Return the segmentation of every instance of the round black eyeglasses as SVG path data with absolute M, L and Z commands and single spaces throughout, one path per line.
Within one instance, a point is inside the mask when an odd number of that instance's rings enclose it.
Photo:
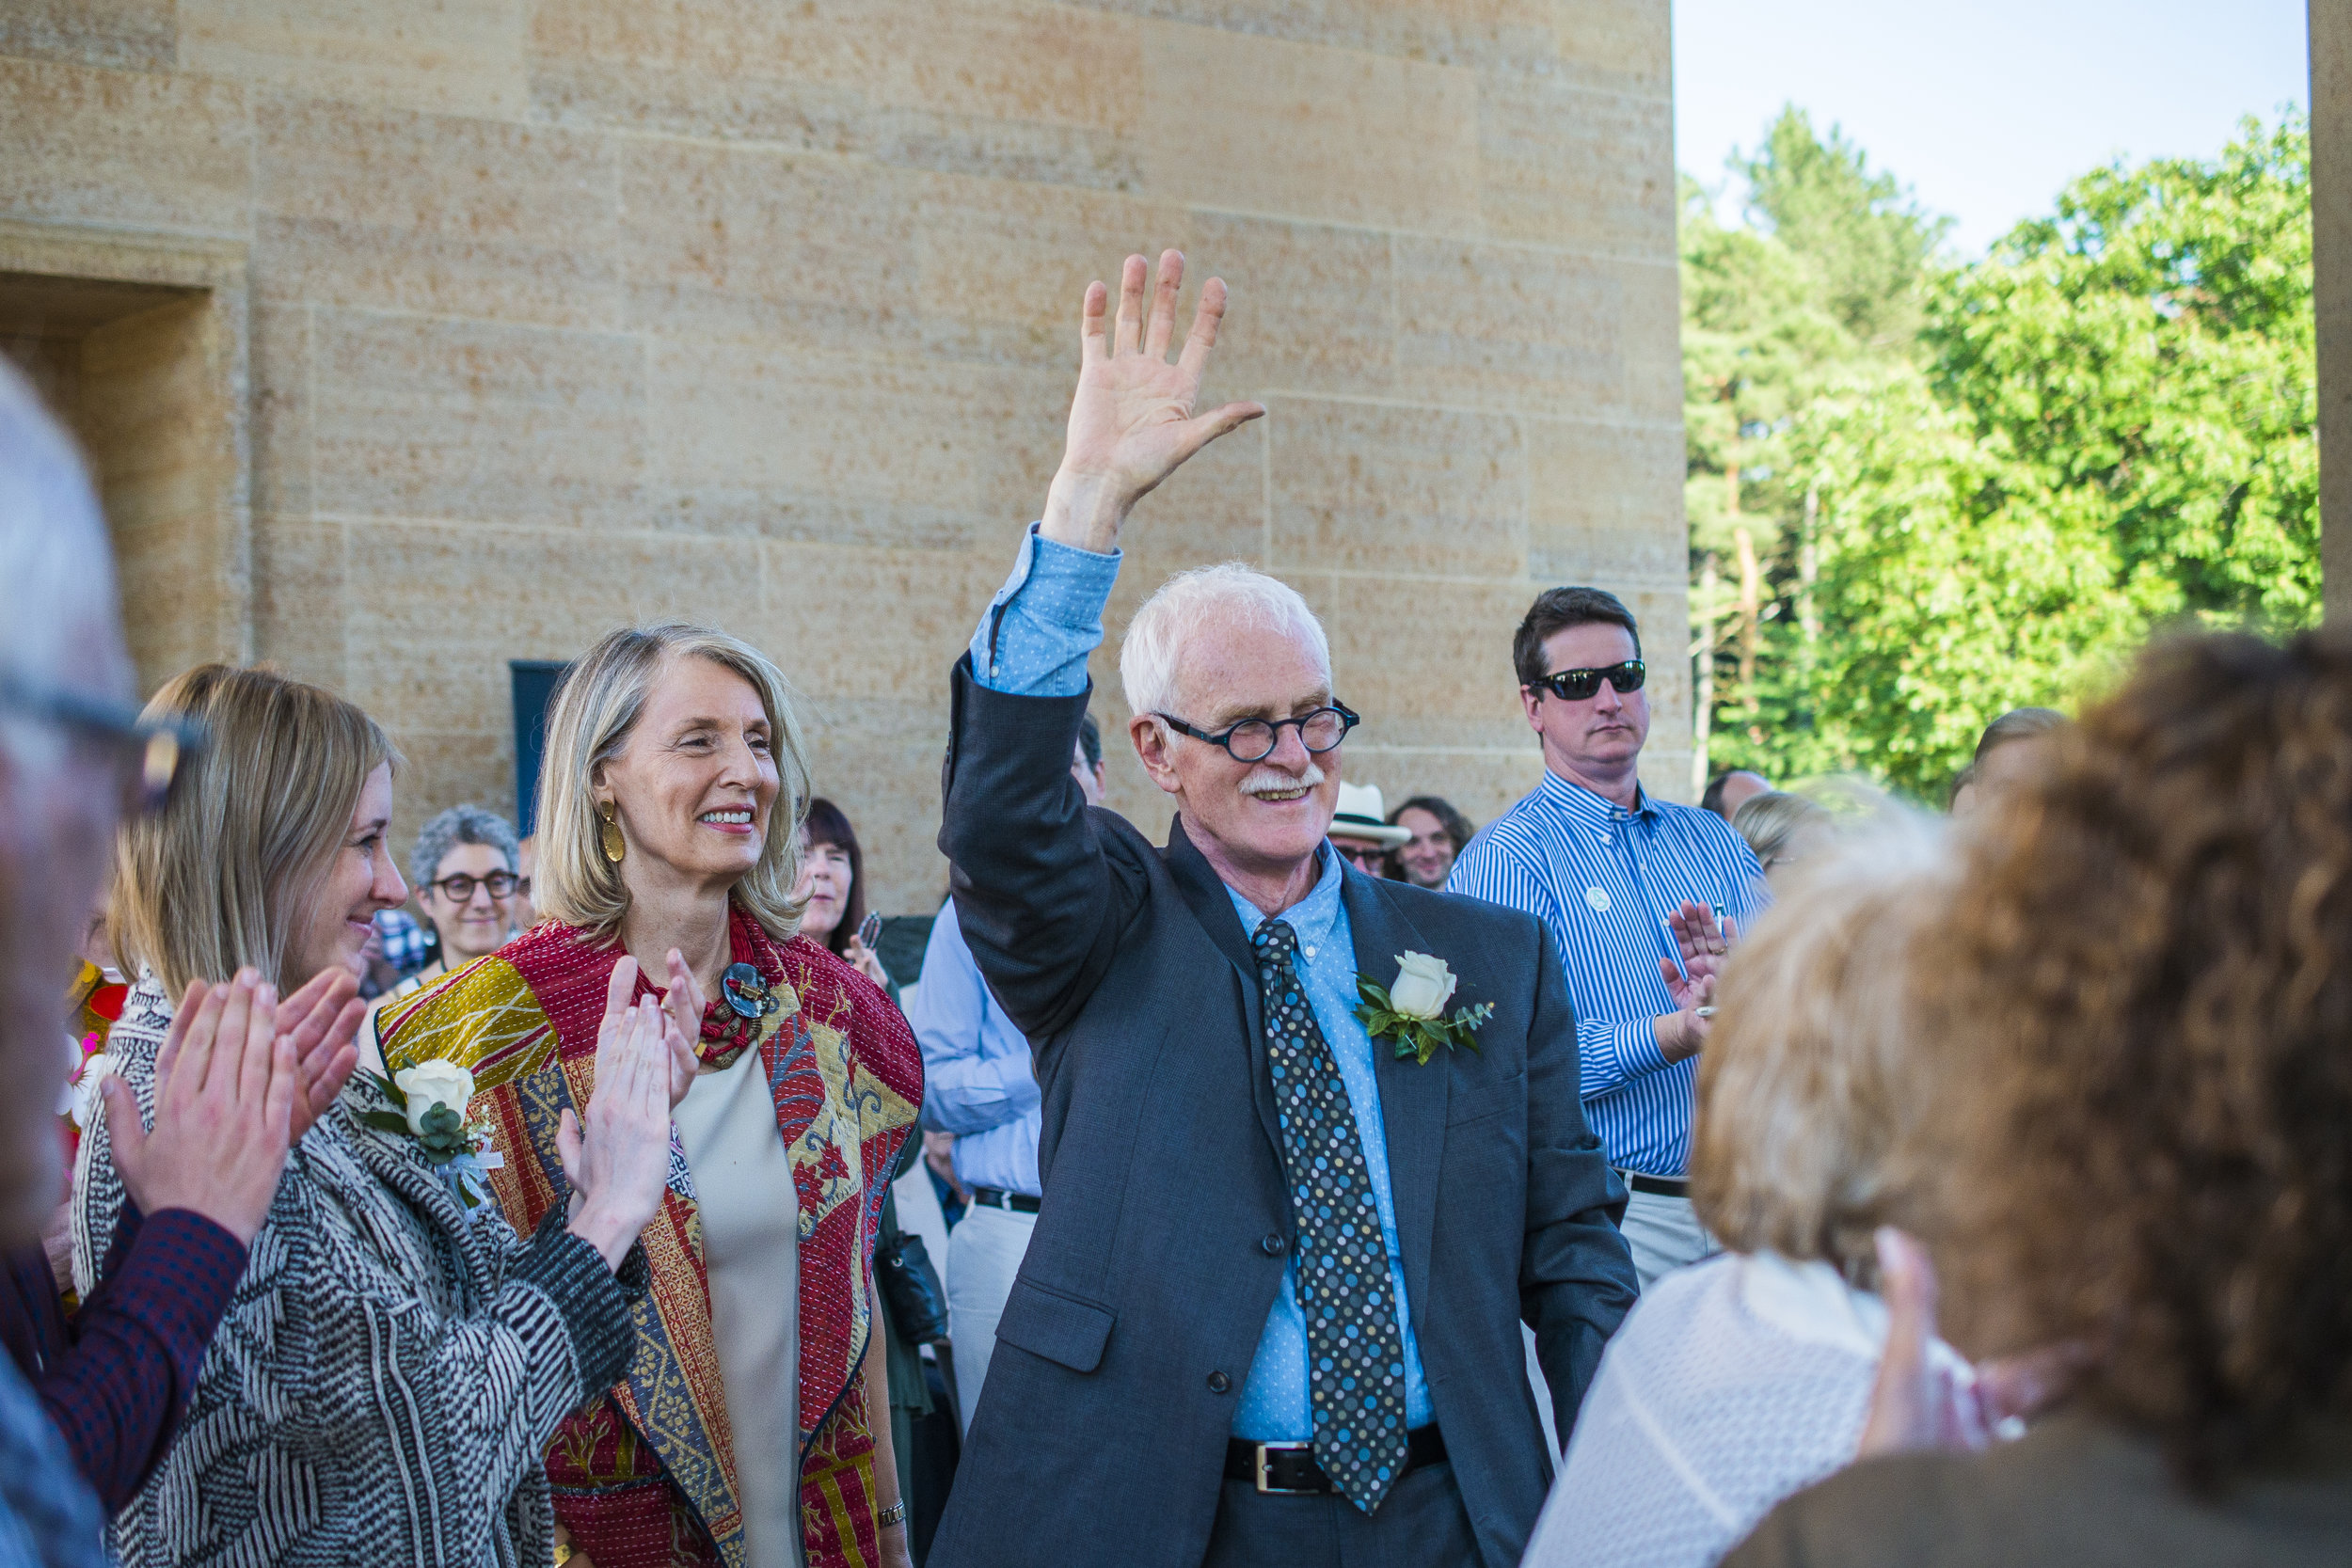
M 485 888 L 493 899 L 510 898 L 521 884 L 520 879 L 511 873 L 496 872 L 480 878 L 466 874 L 457 874 L 428 884 L 442 893 L 451 902 L 463 905 L 470 900 L 478 885 Z
M 1595 697 L 1603 679 L 1620 695 L 1641 690 L 1645 681 L 1645 664 L 1637 658 L 1604 668 L 1566 670 L 1553 673 L 1527 684 L 1527 689 L 1548 689 L 1562 700 L 1580 701 Z
M 1322 754 L 1338 748 L 1349 731 L 1361 721 L 1359 715 L 1341 705 L 1334 704 L 1297 717 L 1275 721 L 1253 719 L 1241 721 L 1219 733 L 1208 733 L 1163 711 L 1153 715 L 1183 735 L 1224 748 L 1237 762 L 1255 763 L 1268 757 L 1278 746 L 1281 728 L 1296 726 L 1303 746 L 1310 753 Z

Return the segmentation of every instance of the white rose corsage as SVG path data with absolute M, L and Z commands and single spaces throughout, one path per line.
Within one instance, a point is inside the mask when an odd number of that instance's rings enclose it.
M 1359 1005 L 1355 1013 L 1372 1039 L 1392 1038 L 1398 1058 L 1410 1056 L 1426 1066 L 1439 1046 L 1477 1048 L 1473 1034 L 1495 1011 L 1490 1002 L 1458 1009 L 1449 1019 L 1443 1013 L 1459 982 L 1443 960 L 1428 954 L 1407 952 L 1397 956 L 1400 973 L 1388 990 L 1359 975 Z
M 487 1142 L 488 1127 L 469 1121 L 467 1112 L 476 1086 L 469 1069 L 437 1057 L 400 1069 L 389 1077 L 372 1071 L 365 1076 L 398 1110 L 372 1110 L 359 1113 L 361 1122 L 378 1131 L 411 1137 L 426 1162 L 447 1176 L 460 1173 L 477 1180 L 456 1183 L 469 1209 L 480 1201 L 474 1190 L 482 1172 L 501 1163 L 499 1155 L 483 1153 Z

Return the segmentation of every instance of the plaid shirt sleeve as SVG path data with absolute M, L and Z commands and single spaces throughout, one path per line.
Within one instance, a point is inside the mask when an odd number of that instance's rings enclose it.
M 126 1204 L 102 1283 L 71 1322 L 71 1345 L 40 1376 L 37 1391 L 82 1472 L 111 1514 L 128 1503 L 164 1453 L 188 1404 L 202 1360 L 244 1270 L 247 1249 L 223 1227 L 190 1211 L 170 1208 L 145 1219 Z

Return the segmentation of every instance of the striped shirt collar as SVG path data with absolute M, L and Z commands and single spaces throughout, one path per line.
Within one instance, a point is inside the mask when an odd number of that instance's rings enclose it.
M 1629 811 L 1586 787 L 1561 777 L 1547 768 L 1540 778 L 1539 794 L 1576 823 L 1600 829 L 1645 817 L 1655 820 L 1660 815 L 1655 802 L 1637 783 L 1636 807 Z

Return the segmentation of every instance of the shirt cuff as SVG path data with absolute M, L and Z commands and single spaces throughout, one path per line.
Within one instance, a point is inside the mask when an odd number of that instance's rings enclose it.
M 1623 1079 L 1631 1080 L 1661 1069 L 1669 1066 L 1658 1045 L 1653 1019 L 1645 1018 L 1607 1027 L 1610 1044 Z
M 188 1209 L 167 1208 L 140 1221 L 118 1270 L 104 1285 L 108 1301 L 142 1319 L 168 1347 L 182 1372 L 182 1387 L 191 1387 L 201 1361 L 227 1311 L 247 1259 L 247 1248 L 219 1224 Z
M 633 1357 L 636 1338 L 630 1309 L 632 1300 L 643 1293 L 645 1279 L 639 1247 L 634 1243 L 618 1277 L 595 1247 L 567 1229 L 563 1202 L 551 1206 L 532 1240 L 510 1264 L 508 1279 L 535 1286 L 552 1301 L 573 1340 L 585 1401 L 595 1397 L 621 1380 Z
M 974 673 L 979 684 L 1009 694 L 1071 696 L 1086 689 L 1085 658 L 1103 640 L 1102 617 L 1123 557 L 1120 551 L 1100 554 L 1044 540 L 1034 522 L 1025 532 L 1012 570 L 983 615 L 969 645 Z

